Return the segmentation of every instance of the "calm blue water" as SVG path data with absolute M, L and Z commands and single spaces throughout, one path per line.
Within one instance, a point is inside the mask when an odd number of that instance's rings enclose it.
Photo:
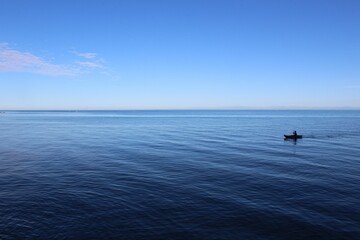
M 360 239 L 360 111 L 88 111 L 84 112 L 8 112 L 0 116 L 0 239 Z M 305 137 L 300 141 L 284 141 L 283 134 L 296 130 Z

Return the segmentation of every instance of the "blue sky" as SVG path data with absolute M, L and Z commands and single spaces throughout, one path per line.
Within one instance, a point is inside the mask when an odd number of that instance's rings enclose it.
M 304 109 L 313 108 L 360 108 L 360 1 L 342 0 L 206 0 L 162 0 L 94 1 L 0 0 L 0 109 L 175 109 L 218 108 Z

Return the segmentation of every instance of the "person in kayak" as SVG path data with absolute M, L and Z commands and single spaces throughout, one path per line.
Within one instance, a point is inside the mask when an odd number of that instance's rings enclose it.
M 294 132 L 293 130 L 293 134 L 296 138 L 297 134 L 296 129 Z

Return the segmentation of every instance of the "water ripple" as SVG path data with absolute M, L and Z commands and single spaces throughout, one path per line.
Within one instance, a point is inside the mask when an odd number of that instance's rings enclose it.
M 127 111 L 91 112 L 9 112 L 0 118 L 0 141 L 0 239 L 215 239 L 356 239 L 360 234 L 359 188 L 360 176 L 360 132 L 359 111 L 227 111 Z M 294 129 L 304 134 L 304 139 L 296 141 L 283 141 L 283 134 Z

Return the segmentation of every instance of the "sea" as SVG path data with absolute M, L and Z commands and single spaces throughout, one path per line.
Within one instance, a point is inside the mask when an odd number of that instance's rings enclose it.
M 360 111 L 270 110 L 192 110 L 128 111 L 3 111 L 0 115 L 0 239 L 147 239 L 302 239 L 360 239 Z M 284 140 L 283 134 L 291 134 L 295 130 L 304 136 L 301 140 Z

